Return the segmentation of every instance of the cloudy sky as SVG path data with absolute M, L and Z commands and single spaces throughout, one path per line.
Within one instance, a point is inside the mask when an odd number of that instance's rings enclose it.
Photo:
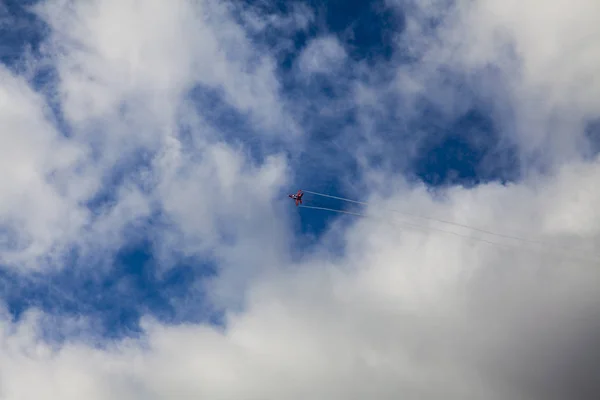
M 133 399 L 314 400 L 389 399 L 583 400 L 600 398 L 600 159 L 600 3 L 596 0 L 410 0 L 364 1 L 92 0 L 0 1 L 0 367 L 0 399 Z M 286 195 L 299 189 L 357 200 L 363 205 L 306 193 L 305 205 L 351 212 L 359 215 L 296 207 Z

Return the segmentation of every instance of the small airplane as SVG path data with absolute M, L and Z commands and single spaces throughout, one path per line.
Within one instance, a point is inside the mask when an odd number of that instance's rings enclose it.
M 302 204 L 302 197 L 304 193 L 303 194 L 302 190 L 300 190 L 296 193 L 298 194 L 291 194 L 287 196 L 295 200 L 295 203 L 297 207 L 300 204 Z

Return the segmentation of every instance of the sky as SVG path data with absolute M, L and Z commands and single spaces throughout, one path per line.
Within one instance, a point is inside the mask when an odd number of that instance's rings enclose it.
M 397 0 L 365 1 L 91 0 L 0 0 L 0 232 L 0 399 L 218 399 L 229 400 L 476 399 L 555 400 L 600 398 L 600 190 L 597 183 L 600 178 L 600 4 L 595 0 Z M 286 195 L 305 189 L 304 205 L 335 210 L 296 207 Z

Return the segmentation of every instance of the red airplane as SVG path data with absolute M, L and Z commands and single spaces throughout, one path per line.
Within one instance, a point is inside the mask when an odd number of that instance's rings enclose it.
M 303 194 L 302 190 L 300 190 L 296 193 L 298 194 L 291 194 L 287 196 L 295 200 L 295 203 L 297 207 L 300 204 L 302 204 L 302 197 L 304 193 Z

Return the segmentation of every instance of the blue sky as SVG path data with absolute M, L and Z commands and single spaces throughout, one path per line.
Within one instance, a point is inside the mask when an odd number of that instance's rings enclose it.
M 187 348 L 173 348 L 193 329 L 189 355 L 201 348 L 209 360 L 223 359 L 224 370 L 244 363 L 232 355 L 237 345 L 247 349 L 247 359 L 260 360 L 256 354 L 291 353 L 268 364 L 311 386 L 310 359 L 291 364 L 295 342 L 307 344 L 306 354 L 332 351 L 332 382 L 370 379 L 362 395 L 436 397 L 434 390 L 414 382 L 440 379 L 448 361 L 469 353 L 457 376 L 445 382 L 451 395 L 529 392 L 536 398 L 561 367 L 551 364 L 539 382 L 527 374 L 516 377 L 505 371 L 531 368 L 550 347 L 577 346 L 598 327 L 573 327 L 569 318 L 545 316 L 539 327 L 555 327 L 557 334 L 516 360 L 496 361 L 493 355 L 505 352 L 493 340 L 524 347 L 519 338 L 539 332 L 518 322 L 550 307 L 569 312 L 600 301 L 592 286 L 600 277 L 547 253 L 505 252 L 489 246 L 433 233 L 433 222 L 413 219 L 424 231 L 397 230 L 392 209 L 568 246 L 577 241 L 580 252 L 594 253 L 600 217 L 593 205 L 598 196 L 590 187 L 600 173 L 597 161 L 600 86 L 593 72 L 600 62 L 583 37 L 600 37 L 599 25 L 587 16 L 600 14 L 592 0 L 582 0 L 567 11 L 560 0 L 550 0 L 549 13 L 539 18 L 539 5 L 496 1 L 340 1 L 150 2 L 141 7 L 135 2 L 6 1 L 0 6 L 0 101 L 5 137 L 4 168 L 11 171 L 0 184 L 5 196 L 0 205 L 1 238 L 0 299 L 8 314 L 1 328 L 32 327 L 49 346 L 84 346 L 83 351 L 123 345 L 122 352 L 97 354 L 127 366 L 146 340 L 156 345 L 147 366 L 166 365 L 165 352 L 186 361 Z M 183 378 L 152 383 L 152 373 L 146 371 L 119 387 L 118 398 L 165 394 L 177 386 L 185 393 L 244 398 L 217 382 L 204 392 Z M 286 196 L 299 188 L 371 203 L 366 207 L 306 193 L 305 204 L 378 214 L 384 221 L 296 207 Z M 426 368 L 399 375 L 377 369 L 386 363 L 404 364 L 421 345 L 439 347 L 444 356 L 424 356 Z M 336 337 L 366 363 L 348 376 L 331 337 Z M 251 387 L 261 399 L 294 390 L 261 383 Z M 477 364 L 490 369 L 481 387 L 473 382 Z M 8 391 L 10 399 L 33 394 L 16 382 Z M 500 327 L 462 336 L 483 320 Z M 90 371 L 93 394 L 106 390 L 99 377 Z M 384 330 L 403 338 L 406 348 L 400 351 Z M 563 50 L 573 56 L 569 65 L 556 62 Z M 339 339 L 338 326 L 354 332 Z M 341 384 L 330 392 L 345 399 Z M 381 391 L 367 388 L 381 378 Z M 571 19 L 558 19 L 562 11 L 571 13 Z M 369 365 L 367 348 L 375 349 Z M 459 235 L 478 235 L 464 228 Z M 85 397 L 86 388 L 71 391 Z
M 301 149 L 285 148 L 292 160 L 293 175 L 288 184 L 290 193 L 302 188 L 359 199 L 365 198 L 361 190 L 350 191 L 346 184 L 358 179 L 356 161 L 347 147 L 355 144 L 354 131 L 342 136 L 339 131 L 350 130 L 359 111 L 349 105 L 347 110 L 332 117 L 319 117 L 317 108 L 343 101 L 347 88 L 355 77 L 352 71 L 360 63 L 365 63 L 378 73 L 391 58 L 393 36 L 402 31 L 403 13 L 388 10 L 382 2 L 305 2 L 315 14 L 314 21 L 301 33 L 293 33 L 286 36 L 256 35 L 257 46 L 278 47 L 286 39 L 295 43 L 276 59 L 278 74 L 286 84 L 282 95 L 299 97 L 307 105 L 301 118 L 309 124 L 308 139 Z M 106 336 L 129 334 L 136 329 L 140 315 L 148 313 L 166 321 L 183 322 L 192 317 L 173 308 L 170 302 L 174 299 L 186 297 L 190 287 L 210 271 L 204 271 L 202 259 L 193 260 L 189 265 L 177 266 L 165 276 L 157 277 L 149 243 L 153 237 L 139 234 L 113 256 L 114 267 L 104 274 L 90 271 L 73 273 L 70 269 L 41 275 L 33 279 L 10 271 L 4 271 L 3 282 L 9 289 L 6 301 L 16 319 L 29 307 L 37 307 L 52 313 L 84 314 L 100 319 Z M 399 133 L 422 143 L 409 161 L 395 165 L 402 173 L 433 186 L 474 183 L 490 180 L 510 180 L 518 168 L 509 149 L 497 150 L 498 138 L 486 110 L 477 110 L 477 104 L 453 120 L 443 121 L 441 127 L 435 120 L 436 109 L 426 104 L 412 123 L 420 127 L 411 134 L 410 128 L 398 128 L 396 123 L 402 113 L 394 99 L 383 98 L 391 113 L 378 122 L 374 134 L 386 143 L 387 147 L 401 155 L 403 149 L 394 136 Z M 324 76 L 309 82 L 288 65 L 296 60 L 308 42 L 322 34 L 333 35 L 348 51 L 348 76 Z M 18 72 L 25 49 L 37 49 L 48 28 L 21 3 L 8 2 L 9 23 L 4 28 L 9 35 L 3 61 Z M 265 144 L 255 144 L 255 133 L 245 117 L 227 104 L 214 91 L 196 88 L 191 97 L 198 107 L 208 107 L 212 123 L 223 132 L 230 132 L 230 140 L 241 140 L 260 161 Z M 297 218 L 299 225 L 293 228 L 297 234 L 319 238 L 335 214 L 302 210 Z M 115 185 L 119 185 L 120 176 L 134 172 L 142 158 L 135 157 L 123 161 L 124 166 L 117 165 L 108 177 L 107 187 L 100 195 L 100 199 L 114 199 Z M 308 196 L 306 199 L 317 205 L 338 208 L 348 205 Z M 285 11 L 294 8 L 290 2 L 264 3 L 265 8 Z M 66 288 L 70 298 L 64 298 L 63 292 L 50 290 L 51 285 Z M 110 289 L 126 281 L 126 292 Z M 147 222 L 146 232 L 152 236 L 153 218 Z M 99 207 L 109 200 L 95 200 L 89 206 Z M 392 164 L 396 164 L 392 155 L 379 155 L 373 157 L 389 157 Z M 455 96 L 470 96 L 458 89 Z M 317 102 L 309 104 L 314 95 L 319 97 Z M 238 132 L 246 130 L 248 134 L 240 137 Z M 392 77 L 382 76 L 383 84 Z

